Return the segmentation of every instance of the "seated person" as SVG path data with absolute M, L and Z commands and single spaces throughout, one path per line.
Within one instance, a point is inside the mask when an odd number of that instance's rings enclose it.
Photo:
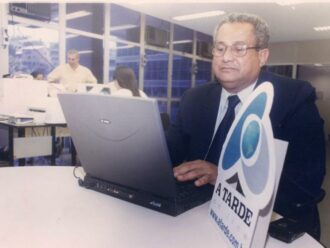
M 62 91 L 71 92 L 77 92 L 79 83 L 97 83 L 97 80 L 91 71 L 87 67 L 80 65 L 79 60 L 79 55 L 78 51 L 74 50 L 69 50 L 67 54 L 67 59 L 68 63 L 66 64 L 60 65 L 53 70 L 48 76 L 48 80 L 50 83 L 59 82 L 64 90 Z
M 36 80 L 44 80 L 44 74 L 40 71 L 35 70 L 37 71 L 33 71 L 31 74 L 32 77 Z
M 222 122 L 227 115 L 227 109 L 233 110 L 235 115 L 254 88 L 266 81 L 270 81 L 274 89 L 274 98 L 270 116 L 274 137 L 288 142 L 288 148 L 275 202 L 274 211 L 285 217 L 299 221 L 305 231 L 316 239 L 320 239 L 320 222 L 317 206 L 322 191 L 321 187 L 325 173 L 325 139 L 322 120 L 315 103 L 316 97 L 314 88 L 307 82 L 284 77 L 261 70 L 267 61 L 269 54 L 268 44 L 269 38 L 269 27 L 263 19 L 249 14 L 233 13 L 222 18 L 215 30 L 212 67 L 216 80 L 188 90 L 181 99 L 176 121 L 169 129 L 167 133 L 167 141 L 172 161 L 175 166 L 173 175 L 180 181 L 186 181 L 193 180 L 197 187 L 210 183 L 214 185 L 218 175 L 218 164 L 221 148 L 215 150 L 217 154 L 209 152 L 213 146 L 213 137 L 217 137 L 217 127 L 223 127 Z M 236 105 L 230 103 L 234 96 Z
M 147 96 L 144 92 L 138 89 L 137 82 L 134 72 L 131 68 L 125 66 L 121 66 L 116 68 L 114 72 L 113 81 L 109 83 L 109 84 L 111 91 L 111 95 L 126 96 L 133 96 L 142 97 L 146 98 Z

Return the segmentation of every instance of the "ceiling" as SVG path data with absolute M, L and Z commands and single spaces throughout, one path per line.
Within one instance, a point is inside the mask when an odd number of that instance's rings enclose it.
M 178 0 L 176 1 L 166 0 L 168 1 L 155 1 L 151 3 L 148 1 L 138 1 L 131 3 L 118 3 L 118 4 L 161 19 L 167 20 L 185 27 L 212 35 L 213 31 L 221 16 L 205 18 L 179 22 L 171 19 L 176 16 L 216 10 L 222 10 L 226 12 L 246 12 L 256 14 L 264 18 L 270 26 L 271 34 L 271 43 L 279 42 L 298 41 L 325 39 L 330 39 L 330 31 L 320 32 L 314 31 L 313 27 L 320 26 L 330 26 L 330 1 L 307 1 L 308 3 L 299 4 L 287 6 L 282 6 L 276 3 L 268 1 L 264 1 L 257 3 L 251 3 L 236 1 L 229 2 L 225 0 L 216 3 L 207 1 L 190 3 Z

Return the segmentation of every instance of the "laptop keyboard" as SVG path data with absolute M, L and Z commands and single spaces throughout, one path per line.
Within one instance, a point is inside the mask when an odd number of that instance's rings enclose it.
M 186 183 L 177 182 L 177 197 L 176 197 L 178 201 L 183 201 L 188 198 L 191 199 L 195 198 L 193 197 L 200 198 L 201 192 L 204 192 L 205 194 L 212 195 L 213 190 L 210 188 L 213 186 L 205 185 L 207 186 L 197 187 L 193 184 L 195 183 L 190 182 Z

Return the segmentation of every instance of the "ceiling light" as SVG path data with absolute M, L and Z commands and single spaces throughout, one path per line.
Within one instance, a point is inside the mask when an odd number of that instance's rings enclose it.
M 74 34 L 67 34 L 66 37 L 66 39 L 75 38 L 79 36 L 75 34 Z
M 223 11 L 219 11 L 213 11 L 197 13 L 193 14 L 178 16 L 171 18 L 178 21 L 182 21 L 196 19 L 209 17 L 218 16 L 225 14 L 225 12 Z
M 330 26 L 321 26 L 317 27 L 312 28 L 316 31 L 330 31 Z
M 81 51 L 77 52 L 81 55 L 84 54 L 89 54 L 94 52 L 91 50 L 83 50 L 85 51 Z
M 192 40 L 176 40 L 178 41 L 174 41 L 171 43 L 175 44 L 179 44 L 192 43 Z
M 118 46 L 115 48 L 114 49 L 118 50 L 123 49 L 127 49 L 135 47 L 132 45 L 126 45 L 124 46 Z
M 281 6 L 289 6 L 301 4 L 309 2 L 308 0 L 279 0 L 281 1 L 277 1 L 276 3 Z
M 319 67 L 323 66 L 323 64 L 319 63 L 315 63 L 314 66 Z
M 78 12 L 73 12 L 69 14 L 66 15 L 66 20 L 69 20 L 79 18 L 90 15 L 93 13 L 86 11 L 76 11 Z
M 112 31 L 116 31 L 120 30 L 129 29 L 137 27 L 136 25 L 130 24 L 126 24 L 128 25 L 123 25 L 111 27 L 110 30 Z

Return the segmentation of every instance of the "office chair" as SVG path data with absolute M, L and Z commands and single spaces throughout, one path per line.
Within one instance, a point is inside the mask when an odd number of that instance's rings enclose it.
M 162 121 L 163 129 L 166 130 L 168 129 L 171 123 L 170 122 L 170 118 L 168 113 L 164 112 L 165 113 L 160 113 L 161 121 Z

